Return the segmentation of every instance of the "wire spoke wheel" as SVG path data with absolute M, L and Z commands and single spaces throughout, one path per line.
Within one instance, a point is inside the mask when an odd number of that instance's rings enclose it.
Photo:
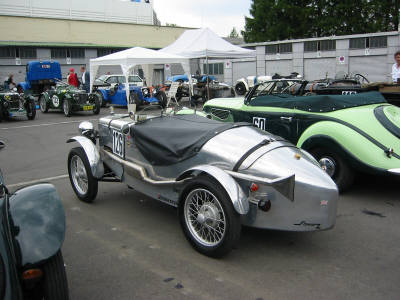
M 71 176 L 74 184 L 76 188 L 80 194 L 86 194 L 88 190 L 88 178 L 85 167 L 83 163 L 83 162 L 79 156 L 76 155 L 72 157 L 71 162 Z
M 205 246 L 210 247 L 218 245 L 224 238 L 226 226 L 226 219 L 224 211 L 217 197 L 208 190 L 199 188 L 192 191 L 188 194 L 184 209 L 184 214 L 186 223 L 190 232 L 197 242 Z

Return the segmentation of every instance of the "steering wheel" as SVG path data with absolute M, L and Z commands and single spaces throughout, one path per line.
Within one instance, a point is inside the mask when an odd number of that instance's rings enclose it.
M 354 79 L 358 81 L 361 84 L 369 83 L 369 81 L 366 77 L 361 74 L 357 73 L 358 74 L 354 74 Z

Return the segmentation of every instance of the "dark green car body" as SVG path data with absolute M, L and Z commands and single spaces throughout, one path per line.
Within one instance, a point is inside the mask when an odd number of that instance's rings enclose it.
M 0 121 L 7 120 L 11 118 L 20 117 L 25 117 L 29 120 L 33 120 L 36 115 L 36 109 L 34 100 L 33 96 L 20 94 L 16 92 L 8 90 L 8 91 L 4 90 L 0 90 Z
M 95 114 L 99 114 L 101 104 L 97 95 L 93 93 L 89 94 L 85 91 L 69 85 L 64 83 L 59 83 L 57 86 L 42 93 L 39 97 L 39 101 L 40 109 L 43 113 L 47 113 L 49 109 L 53 109 L 60 110 L 64 112 L 65 116 L 69 117 L 74 112 L 85 111 L 89 111 Z

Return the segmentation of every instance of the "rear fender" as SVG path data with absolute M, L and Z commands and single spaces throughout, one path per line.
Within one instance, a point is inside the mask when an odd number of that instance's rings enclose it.
M 98 179 L 102 178 L 104 174 L 104 166 L 101 160 L 100 154 L 98 149 L 97 149 L 95 144 L 89 139 L 83 136 L 76 136 L 67 140 L 67 143 L 76 142 L 80 144 L 84 151 L 88 159 L 92 174 L 92 176 Z
M 247 199 L 242 189 L 232 176 L 228 174 L 224 171 L 216 166 L 204 165 L 200 165 L 195 167 L 191 168 L 180 174 L 176 180 L 179 181 L 185 178 L 193 176 L 197 176 L 201 174 L 206 174 L 216 180 L 227 193 L 235 209 L 239 214 L 244 215 L 248 213 L 249 209 L 249 204 Z
M 10 230 L 16 242 L 15 246 L 16 255 L 19 265 L 23 267 L 39 264 L 56 254 L 60 249 L 63 243 L 65 235 L 65 212 L 59 196 L 54 186 L 50 184 L 39 184 L 33 186 L 22 188 L 9 197 L 9 218 Z

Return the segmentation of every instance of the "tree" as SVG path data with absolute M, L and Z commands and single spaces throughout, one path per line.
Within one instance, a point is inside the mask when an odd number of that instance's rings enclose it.
M 228 37 L 231 38 L 239 38 L 239 34 L 236 29 L 234 26 L 231 32 Z
M 356 1 L 346 0 L 257 0 L 252 0 L 252 4 L 250 10 L 251 17 L 245 17 L 245 29 L 242 34 L 246 42 L 256 42 L 304 38 L 337 35 L 365 33 L 398 30 L 399 22 L 399 16 L 400 0 L 360 0 Z

